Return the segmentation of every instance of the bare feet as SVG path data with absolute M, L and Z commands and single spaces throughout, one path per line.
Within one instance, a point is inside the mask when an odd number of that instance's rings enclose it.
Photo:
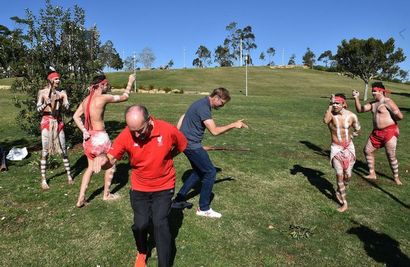
M 77 208 L 81 208 L 87 206 L 88 204 L 87 200 L 86 202 L 85 199 L 81 199 L 83 200 L 78 200 L 77 204 L 76 205 Z
M 115 200 L 121 197 L 117 194 L 111 194 L 111 193 L 108 195 L 103 197 L 103 200 L 106 201 Z
M 364 176 L 365 179 L 376 180 L 377 178 L 375 174 L 370 173 L 369 175 Z
M 46 180 L 42 180 L 41 185 L 41 186 L 43 190 L 47 190 L 50 189 L 50 188 L 47 183 Z
M 402 183 L 399 178 L 394 178 L 395 183 L 398 185 L 402 185 Z
M 347 203 L 345 203 L 345 204 L 341 206 L 341 207 L 337 209 L 339 212 L 343 212 L 347 210 L 348 208 Z

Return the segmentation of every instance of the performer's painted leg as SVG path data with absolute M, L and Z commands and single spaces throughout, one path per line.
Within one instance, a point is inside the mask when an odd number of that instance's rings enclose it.
M 48 154 L 49 140 L 48 135 L 48 131 L 47 129 L 43 129 L 41 133 L 42 149 L 40 163 L 41 183 L 41 185 L 42 189 L 46 190 L 49 189 L 46 178 L 46 170 Z
M 377 150 L 372 144 L 370 140 L 369 138 L 364 150 L 365 157 L 368 165 L 369 170 L 369 174 L 366 176 L 364 176 L 364 178 L 369 179 L 376 179 L 375 166 L 375 160 L 374 151 Z
M 402 185 L 402 182 L 400 180 L 399 176 L 398 161 L 396 157 L 397 137 L 394 136 L 394 137 L 389 140 L 385 145 L 385 149 L 393 176 L 394 180 L 395 181 L 397 185 Z
M 65 136 L 64 131 L 60 131 L 59 136 L 59 140 L 61 147 L 62 152 L 63 160 L 64 167 L 66 171 L 68 180 L 68 184 L 73 184 L 74 182 L 71 175 L 70 164 L 68 158 L 68 152 L 66 148 L 65 140 Z
M 118 195 L 116 194 L 111 194 L 110 192 L 110 188 L 115 171 L 115 165 L 109 169 L 105 171 L 104 182 L 104 189 L 103 200 L 113 200 L 118 198 Z
M 338 160 L 334 158 L 332 161 L 333 165 L 334 168 L 336 172 L 337 184 L 336 197 L 339 202 L 342 206 L 337 209 L 339 212 L 343 212 L 347 210 L 348 206 L 346 196 L 346 189 L 344 181 L 344 173 L 342 165 Z
M 78 200 L 76 206 L 79 208 L 84 207 L 87 203 L 85 198 L 85 194 L 92 175 L 93 173 L 93 160 L 89 159 L 88 160 L 88 166 L 82 178 Z

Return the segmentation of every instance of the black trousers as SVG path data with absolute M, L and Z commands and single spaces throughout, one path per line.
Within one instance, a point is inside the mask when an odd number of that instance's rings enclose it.
M 174 189 L 155 192 L 145 192 L 130 190 L 130 196 L 131 204 L 134 214 L 134 223 L 131 228 L 133 232 L 138 252 L 147 254 L 148 229 L 152 226 L 154 234 L 154 239 L 156 244 L 158 259 L 158 266 L 170 266 L 171 248 L 171 235 L 168 218 L 170 212 L 171 200 L 174 193 Z

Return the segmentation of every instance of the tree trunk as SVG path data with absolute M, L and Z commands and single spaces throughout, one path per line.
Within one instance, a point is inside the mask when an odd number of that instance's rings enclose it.
M 365 88 L 364 97 L 364 101 L 367 101 L 368 89 L 368 82 L 365 82 Z

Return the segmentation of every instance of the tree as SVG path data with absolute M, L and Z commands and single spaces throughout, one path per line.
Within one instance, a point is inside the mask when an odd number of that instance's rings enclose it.
M 295 58 L 296 60 L 296 55 L 294 54 L 293 53 L 289 59 L 288 64 L 289 65 L 296 65 Z
M 16 119 L 23 130 L 30 134 L 39 134 L 39 128 L 40 118 L 36 109 L 37 91 L 45 86 L 45 79 L 49 66 L 53 66 L 62 76 L 63 86 L 69 95 L 71 107 L 76 107 L 88 93 L 86 89 L 92 76 L 101 71 L 102 65 L 96 60 L 99 47 L 99 34 L 95 26 L 88 30 L 84 28 L 85 18 L 85 11 L 76 5 L 72 11 L 70 9 L 64 10 L 60 7 L 53 5 L 47 0 L 44 9 L 40 9 L 38 17 L 31 11 L 26 9 L 26 16 L 23 20 L 17 17 L 12 18 L 19 26 L 23 26 L 25 30 L 19 28 L 22 34 L 26 51 L 24 57 L 24 61 L 21 66 L 24 70 L 22 74 L 23 80 L 16 80 L 12 87 L 17 90 L 25 91 L 26 99 L 16 100 L 15 104 L 20 110 Z M 66 135 L 69 142 L 80 136 L 73 124 L 66 122 Z
M 167 63 L 168 68 L 172 68 L 174 64 L 174 61 L 171 59 L 168 63 L 168 65 Z
M 192 65 L 196 67 L 201 68 L 203 67 L 202 64 L 201 60 L 199 58 L 195 58 L 192 63 Z
M 214 62 L 217 62 L 220 66 L 221 67 L 229 67 L 233 65 L 232 56 L 229 52 L 229 49 L 230 48 L 219 45 L 215 50 L 214 55 L 215 53 L 214 59 L 215 57 Z
M 140 59 L 136 58 L 135 57 L 135 60 L 133 56 L 129 56 L 124 60 L 123 69 L 125 71 L 129 71 L 127 72 L 134 71 L 136 67 L 136 65 L 139 61 L 138 60 Z
M 385 78 L 390 79 L 400 74 L 400 69 L 397 64 L 404 61 L 406 58 L 401 48 L 395 49 L 394 39 L 390 38 L 384 43 L 380 40 L 372 38 L 366 40 L 354 38 L 348 41 L 344 40 L 338 46 L 337 54 L 334 57 L 340 70 L 353 78 L 358 77 L 364 81 L 365 85 L 364 100 L 367 101 L 368 87 L 369 81 L 374 78 Z
M 329 50 L 324 51 L 320 56 L 319 55 L 318 61 L 322 61 L 324 62 L 326 67 L 329 65 L 327 65 L 328 61 L 332 60 L 332 52 Z
M 271 47 L 266 50 L 268 51 L 266 51 L 269 56 L 269 60 L 268 65 L 270 66 L 274 65 L 274 61 L 271 59 L 274 57 L 276 50 L 272 47 Z
M 140 63 L 141 61 L 145 68 L 150 68 L 155 60 L 156 59 L 155 55 L 151 49 L 147 47 L 145 47 L 139 55 L 139 61 Z
M 265 56 L 264 52 L 260 52 L 262 53 L 260 54 L 259 59 L 263 62 L 265 60 Z
M 303 59 L 303 64 L 309 67 L 309 68 L 313 68 L 313 66 L 315 62 L 315 57 L 316 57 L 314 53 L 309 49 L 311 48 L 307 48 L 307 50 L 302 59 Z
M 7 26 L 0 25 L 0 77 L 7 77 L 20 76 L 24 73 L 24 69 L 25 59 L 27 52 L 27 48 L 24 43 L 24 37 L 23 33 L 21 29 L 11 30 L 6 27 Z
M 250 51 L 257 48 L 257 45 L 255 43 L 255 36 L 252 30 L 252 26 L 247 26 L 242 29 L 237 29 L 237 22 L 232 22 L 225 28 L 229 33 L 228 37 L 225 38 L 223 46 L 228 49 L 230 54 L 230 58 L 234 60 L 240 59 L 241 52 L 241 42 L 242 44 L 242 50 L 246 50 L 248 55 L 250 55 Z
M 113 42 L 109 40 L 101 46 L 99 50 L 98 58 L 103 66 L 104 67 L 108 67 L 113 68 L 117 70 L 122 68 L 123 67 L 123 63 L 118 53 L 114 47 Z
M 195 54 L 198 56 L 193 62 L 193 65 L 201 68 L 211 64 L 211 53 L 208 49 L 208 48 L 202 45 L 200 45 Z M 194 63 L 195 61 L 195 65 Z
M 402 82 L 405 82 L 407 80 L 409 72 L 404 70 L 399 70 L 399 76 Z

